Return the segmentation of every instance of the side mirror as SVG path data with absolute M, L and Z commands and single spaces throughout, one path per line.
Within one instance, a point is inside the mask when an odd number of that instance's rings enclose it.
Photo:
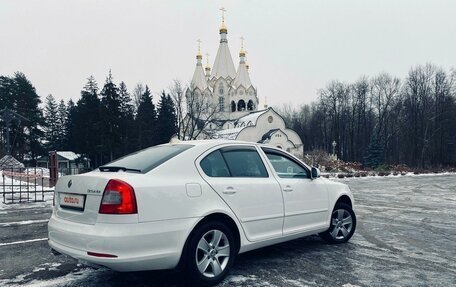
M 314 167 L 312 167 L 311 172 L 311 178 L 314 179 L 320 177 L 320 170 L 318 168 Z

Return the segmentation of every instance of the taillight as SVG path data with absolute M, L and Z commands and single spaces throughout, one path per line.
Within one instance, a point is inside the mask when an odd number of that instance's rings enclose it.
M 108 183 L 104 191 L 99 211 L 100 214 L 137 214 L 137 208 L 134 190 L 132 186 L 125 182 L 117 179 L 111 179 Z

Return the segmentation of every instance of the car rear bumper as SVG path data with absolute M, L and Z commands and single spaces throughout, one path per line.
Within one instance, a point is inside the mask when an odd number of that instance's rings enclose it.
M 198 218 L 192 218 L 130 224 L 115 224 L 97 223 L 93 225 L 76 223 L 58 218 L 53 214 L 48 224 L 49 246 L 60 253 L 68 255 L 83 262 L 104 266 L 117 271 L 133 271 L 171 269 L 177 266 L 187 237 Z M 91 256 L 86 253 L 91 252 L 115 255 L 115 258 L 110 258 Z

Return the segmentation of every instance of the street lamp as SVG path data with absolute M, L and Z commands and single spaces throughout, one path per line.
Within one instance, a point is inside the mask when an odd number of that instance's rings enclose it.
M 335 149 L 337 144 L 335 140 L 332 142 L 332 154 L 335 155 Z

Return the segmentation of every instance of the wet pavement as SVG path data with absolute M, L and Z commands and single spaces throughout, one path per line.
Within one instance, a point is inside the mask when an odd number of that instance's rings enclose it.
M 265 248 L 239 255 L 229 277 L 219 286 L 439 286 L 456 286 L 456 175 L 413 176 L 341 179 L 349 185 L 355 196 L 358 221 L 357 231 L 349 243 L 338 245 L 328 245 L 317 236 L 312 236 Z M 28 208 L 0 209 L 0 286 L 185 286 L 189 286 L 184 275 L 178 272 L 167 271 L 120 273 L 105 269 L 95 269 L 81 265 L 71 258 L 52 255 L 46 242 L 47 232 L 46 221 L 50 216 L 50 204 L 37 204 Z

